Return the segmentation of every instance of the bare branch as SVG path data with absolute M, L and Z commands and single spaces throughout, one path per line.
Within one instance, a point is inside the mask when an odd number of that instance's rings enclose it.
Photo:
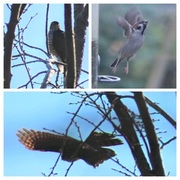
M 176 140 L 176 137 L 174 137 L 168 140 L 169 141 L 163 142 L 159 137 L 159 140 L 162 144 L 160 148 L 161 149 L 163 149 L 163 147 L 175 140 Z
M 48 37 L 47 39 L 48 35 L 48 22 L 49 8 L 49 4 L 47 4 L 46 14 L 46 18 L 45 31 L 46 47 L 48 54 L 49 56 L 50 54 L 48 46 Z
M 159 149 L 159 145 L 158 143 L 156 134 L 154 129 L 155 129 L 148 111 L 148 109 L 146 105 L 144 96 L 143 96 L 142 92 L 134 92 L 134 97 L 140 113 L 142 120 L 144 124 L 145 129 L 147 136 L 150 148 L 151 154 L 151 158 L 150 158 L 154 174 L 157 176 L 163 176 L 165 175 L 164 170 L 162 163 L 162 161 Z
M 31 81 L 31 76 L 29 71 L 29 67 L 28 69 L 25 59 L 25 57 L 24 53 L 22 57 L 21 55 L 21 59 L 23 63 L 29 78 L 29 81 L 31 85 L 31 88 L 33 88 L 33 83 Z M 20 52 L 17 46 L 16 47 L 17 50 L 20 54 Z M 20 46 L 22 51 L 24 52 L 22 49 L 22 47 Z
M 32 80 L 41 74 L 47 73 L 47 71 L 43 71 L 41 72 L 40 72 L 33 76 L 31 78 L 27 83 L 19 87 L 18 88 L 18 89 L 26 87 L 24 88 L 28 89 L 27 88 L 30 82 L 31 84 Z
M 128 112 L 128 110 L 126 106 L 120 101 L 115 92 L 105 92 L 106 95 L 114 110 L 121 124 L 121 129 L 120 133 L 123 135 L 127 142 L 130 148 L 138 167 L 140 171 L 143 176 L 150 176 L 152 175 L 150 167 L 142 149 L 138 138 L 133 126 L 133 122 Z
M 76 56 L 76 67 L 77 79 L 76 85 L 80 77 L 81 72 L 82 60 L 84 50 L 85 38 L 86 33 L 86 29 L 88 25 L 88 4 L 84 5 L 85 4 L 74 4 L 74 20 L 75 18 L 74 27 L 75 40 Z
M 161 108 L 155 103 L 152 102 L 149 98 L 145 97 L 146 102 L 157 111 L 164 117 L 165 117 L 172 126 L 176 129 L 176 121 L 170 116 Z
M 52 64 L 49 60 L 49 63 L 46 64 L 46 66 L 48 70 L 44 78 L 40 88 L 42 89 L 46 88 L 50 81 L 52 76 L 54 75 L 56 71 L 55 70 L 52 66 Z
M 72 46 L 74 45 L 73 40 L 72 26 L 71 11 L 71 4 L 66 4 L 64 5 L 65 11 L 65 35 L 66 53 L 67 71 L 66 82 L 65 87 L 68 88 L 74 88 L 76 84 L 76 78 L 77 78 L 75 69 L 74 52 L 75 48 Z
M 10 88 L 11 74 L 11 66 L 12 48 L 13 42 L 15 35 L 15 30 L 16 26 L 18 23 L 21 15 L 26 5 L 27 4 L 12 4 L 11 11 L 11 15 L 9 23 L 7 26 L 8 28 L 5 38 L 4 57 L 4 88 Z

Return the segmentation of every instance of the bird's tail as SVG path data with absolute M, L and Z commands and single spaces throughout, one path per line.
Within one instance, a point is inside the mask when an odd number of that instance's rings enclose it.
M 110 64 L 110 68 L 112 68 L 112 71 L 115 73 L 117 69 L 117 67 L 121 61 L 122 60 L 118 58 Z

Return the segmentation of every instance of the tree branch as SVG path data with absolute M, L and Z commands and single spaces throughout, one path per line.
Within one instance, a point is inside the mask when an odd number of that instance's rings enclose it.
M 144 124 L 145 132 L 146 130 L 147 138 L 149 143 L 151 154 L 151 161 L 154 175 L 159 176 L 165 176 L 164 169 L 162 163 L 161 155 L 160 154 L 160 150 L 156 134 L 154 125 L 153 124 L 151 118 L 149 114 L 148 109 L 145 102 L 145 99 L 142 92 L 134 92 L 134 97 L 140 113 L 142 120 Z
M 168 120 L 168 121 L 176 130 L 176 121 L 163 110 L 163 109 L 156 105 L 156 103 L 153 103 L 149 98 L 145 97 L 146 102 L 157 111 Z
M 66 78 L 65 87 L 68 88 L 74 88 L 76 84 L 76 75 L 74 59 L 74 54 L 75 46 L 74 48 L 73 46 L 74 43 L 73 42 L 72 24 L 71 13 L 71 4 L 65 4 L 65 37 L 66 53 L 67 71 L 67 76 L 65 76 Z M 73 51 L 73 47 L 74 49 Z M 66 73 L 65 71 L 64 73 Z
M 48 31 L 48 22 L 49 8 L 49 4 L 47 4 L 46 13 L 46 18 L 45 31 L 46 47 L 48 53 L 48 57 L 50 54 L 48 46 L 48 37 L 47 39 Z
M 127 142 L 130 148 L 136 163 L 140 171 L 142 176 L 151 176 L 153 175 L 151 171 L 150 167 L 147 161 L 142 149 L 138 138 L 133 126 L 133 122 L 128 112 L 128 110 L 126 106 L 121 102 L 119 98 L 115 92 L 105 92 L 106 96 L 111 104 L 112 105 L 115 107 L 113 108 L 120 122 L 121 126 L 121 134 L 123 135 Z
M 20 17 L 23 12 L 24 8 L 25 8 L 26 4 L 12 4 L 11 10 L 11 14 L 9 23 L 7 25 L 7 32 L 5 36 L 5 40 L 4 45 L 5 45 L 4 50 L 4 88 L 10 88 L 11 76 L 11 65 L 12 51 L 13 41 L 15 37 L 15 29 L 17 24 L 18 24 Z
M 88 5 L 87 3 L 84 7 L 84 4 L 74 4 L 74 20 L 75 18 L 74 25 L 75 42 L 76 52 L 76 67 L 77 79 L 76 85 L 80 77 L 82 64 L 82 59 L 84 50 L 85 38 L 86 32 L 86 28 L 88 24 Z

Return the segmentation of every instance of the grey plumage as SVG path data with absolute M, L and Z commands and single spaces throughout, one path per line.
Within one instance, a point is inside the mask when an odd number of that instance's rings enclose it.
M 125 18 L 121 17 L 116 17 L 117 24 L 124 30 L 124 36 L 127 37 L 127 40 L 120 50 L 118 54 L 118 56 L 116 60 L 111 63 L 110 67 L 111 67 L 113 72 L 116 72 L 117 68 L 117 67 L 122 60 L 125 59 L 126 59 L 127 63 L 127 65 L 124 69 L 125 73 L 128 74 L 129 68 L 129 63 L 128 65 L 129 60 L 135 56 L 135 54 L 142 45 L 144 40 L 144 31 L 146 28 L 148 22 L 145 20 L 143 20 L 143 18 L 141 14 L 137 8 L 135 7 L 133 7 L 129 9 L 125 15 Z

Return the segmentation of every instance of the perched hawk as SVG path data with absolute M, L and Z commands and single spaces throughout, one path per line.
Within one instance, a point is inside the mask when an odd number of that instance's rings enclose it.
M 65 32 L 60 29 L 60 26 L 58 22 L 57 21 L 53 21 L 50 26 L 50 29 L 48 33 L 48 48 L 51 55 L 54 60 L 54 57 L 56 57 L 59 62 L 64 62 L 65 64 L 65 57 L 66 53 L 65 46 Z M 59 67 L 61 72 L 65 71 L 63 70 L 63 65 L 60 65 Z
M 66 161 L 71 162 L 75 161 L 79 159 L 83 159 L 86 163 L 95 167 L 107 160 L 116 155 L 114 151 L 108 148 L 102 148 L 105 146 L 110 146 L 123 144 L 122 140 L 116 139 L 115 139 L 113 135 L 106 133 L 101 133 L 95 132 L 91 133 L 89 137 L 87 138 L 85 142 L 80 141 L 71 137 L 66 136 L 62 135 L 57 135 L 52 133 L 30 130 L 23 128 L 23 130 L 19 130 L 17 134 L 18 138 L 19 136 L 19 141 L 27 148 L 31 150 L 48 151 L 61 153 L 62 160 Z

